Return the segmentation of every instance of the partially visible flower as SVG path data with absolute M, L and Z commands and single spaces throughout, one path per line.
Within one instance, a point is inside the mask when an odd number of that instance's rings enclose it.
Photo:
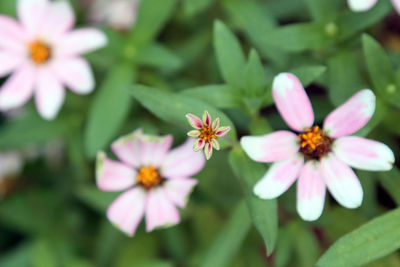
M 0 152 L 0 198 L 5 196 L 10 190 L 15 187 L 15 181 L 14 177 L 18 176 L 21 172 L 24 164 L 24 159 L 22 153 L 15 151 Z
M 348 0 L 348 4 L 351 10 L 357 12 L 361 12 L 366 11 L 372 8 L 376 4 L 378 0 Z M 392 3 L 396 11 L 400 14 L 400 0 L 391 0 Z
M 139 4 L 140 0 L 91 0 L 91 8 L 89 14 L 89 19 L 96 23 L 104 23 L 115 29 L 120 30 L 127 30 L 135 25 L 138 13 Z
M 72 30 L 75 20 L 73 10 L 67 1 L 50 2 L 49 0 L 17 0 L 17 11 L 20 23 L 9 17 L 0 14 L 0 78 L 12 73 L 0 90 L 0 110 L 7 111 L 22 106 L 34 95 L 37 108 L 42 117 L 49 120 L 55 118 L 65 99 L 65 86 L 79 94 L 88 94 L 94 89 L 95 84 L 91 68 L 86 60 L 80 57 L 81 54 L 89 52 L 104 46 L 107 41 L 106 36 L 101 31 L 91 28 Z
M 198 138 L 194 145 L 194 150 L 198 151 L 204 148 L 204 152 L 207 160 L 211 158 L 213 149 L 219 150 L 221 148 L 217 139 L 225 135 L 230 131 L 230 127 L 226 126 L 220 127 L 220 119 L 216 118 L 211 124 L 212 119 L 207 110 L 203 114 L 202 120 L 196 116 L 190 113 L 186 114 L 189 124 L 197 130 L 192 130 L 188 132 L 188 137 Z
M 272 199 L 282 195 L 297 179 L 297 211 L 304 220 L 315 220 L 319 218 L 323 211 L 326 187 L 339 204 L 347 208 L 357 208 L 362 204 L 363 192 L 360 182 L 351 167 L 359 169 L 374 171 L 386 171 L 391 169 L 395 160 L 394 155 L 390 148 L 384 144 L 376 141 L 351 135 L 366 125 L 375 111 L 375 95 L 370 89 L 363 89 L 329 114 L 324 121 L 322 128 L 314 125 L 314 113 L 309 99 L 302 85 L 297 77 L 290 73 L 281 73 L 274 79 L 272 92 L 276 107 L 288 126 L 298 134 L 286 130 L 274 132 L 263 136 L 246 136 L 241 139 L 241 145 L 250 158 L 259 162 L 273 162 L 268 171 L 254 187 L 254 193 L 262 199 Z
M 131 134 L 123 137 L 114 142 L 111 147 L 113 151 L 122 162 L 108 159 L 104 152 L 99 152 L 97 157 L 96 176 L 97 186 L 104 191 L 125 191 L 109 207 L 107 211 L 107 217 L 117 227 L 130 236 L 134 235 L 139 224 L 143 217 L 146 216 L 146 231 L 149 232 L 156 228 L 172 226 L 180 222 L 180 217 L 177 207 L 185 207 L 187 199 L 193 188 L 197 184 L 197 180 L 190 178 L 201 170 L 205 164 L 204 156 L 193 151 L 190 142 L 187 141 L 182 145 L 170 151 L 173 139 L 170 135 L 162 137 L 147 135 L 143 134 L 140 129 Z

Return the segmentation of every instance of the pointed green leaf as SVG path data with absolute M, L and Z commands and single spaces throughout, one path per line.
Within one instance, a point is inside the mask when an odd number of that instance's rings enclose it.
M 159 44 L 154 43 L 149 45 L 142 47 L 135 57 L 135 62 L 140 65 L 158 68 L 163 71 L 175 71 L 179 69 L 183 66 L 183 60 L 166 47 Z
M 317 65 L 313 65 L 315 66 L 303 66 L 293 69 L 289 71 L 298 77 L 304 87 L 308 86 L 310 84 L 318 78 L 323 74 L 324 74 L 327 69 L 325 66 Z
M 333 19 L 337 14 L 339 8 L 338 1 L 330 0 L 321 1 L 319 0 L 305 0 L 305 3 L 315 21 L 321 21 L 325 22 Z
M 357 229 L 341 238 L 332 245 L 322 256 L 317 263 L 317 266 L 326 267 L 332 266 L 336 267 L 347 266 L 362 266 L 377 259 L 387 255 L 395 251 L 400 248 L 400 208 L 399 208 L 384 215 L 378 217 L 363 225 Z
M 398 206 L 400 206 L 400 171 L 398 167 L 394 166 L 392 170 L 387 172 L 378 172 L 377 175 L 379 177 L 378 180 L 386 191 L 387 191 L 397 205 Z
M 265 85 L 266 81 L 265 80 L 263 66 L 256 50 L 252 49 L 249 56 L 248 62 L 245 69 L 244 75 L 245 95 L 250 96 L 257 96 L 265 94 Z

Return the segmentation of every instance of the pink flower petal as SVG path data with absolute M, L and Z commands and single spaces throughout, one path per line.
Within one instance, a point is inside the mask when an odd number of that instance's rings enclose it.
M 327 117 L 324 122 L 324 129 L 330 137 L 336 138 L 352 134 L 361 129 L 369 121 L 373 114 L 375 110 L 375 96 L 373 92 L 368 89 L 364 89 L 357 93 L 348 100 L 343 104 L 331 112 Z
M 333 145 L 333 151 L 337 157 L 345 163 L 355 168 L 360 169 L 374 171 L 387 171 L 392 169 L 395 159 L 394 154 L 390 148 L 386 145 L 382 143 L 372 140 L 360 137 L 352 136 L 342 137 L 336 140 Z
M 197 183 L 197 180 L 193 179 L 185 178 L 180 179 L 168 180 L 164 183 L 163 187 L 168 196 L 178 207 L 183 208 L 185 207 L 188 199 L 189 194 L 191 193 L 194 187 Z
M 246 136 L 241 138 L 240 142 L 242 147 L 247 154 L 252 160 L 260 162 L 273 162 L 285 159 L 290 157 L 294 155 L 298 152 L 300 147 L 297 135 L 291 132 L 287 131 L 278 131 L 262 136 Z
M 178 177 L 190 177 L 196 174 L 204 168 L 205 162 L 204 156 L 200 153 L 193 151 L 192 146 L 192 139 L 187 139 L 185 143 L 170 151 L 163 162 L 160 171 L 162 176 L 171 179 Z
M 23 55 L 25 55 L 27 49 L 26 44 L 29 40 L 24 28 L 21 27 L 16 20 L 6 16 L 0 15 L 0 48 L 1 48 Z
M 253 192 L 259 197 L 263 199 L 273 199 L 279 196 L 287 190 L 293 183 L 297 178 L 304 164 L 304 159 L 302 155 L 298 154 L 284 160 L 273 163 L 267 172 L 257 183 L 254 187 Z
M 128 135 L 122 137 L 112 143 L 111 147 L 113 151 L 118 157 L 122 161 L 128 165 L 136 168 L 140 167 L 142 163 L 141 160 L 141 156 L 140 139 L 143 134 L 141 128 Z
M 299 79 L 294 75 L 290 73 L 282 73 L 274 78 L 272 89 L 272 94 L 278 111 L 289 127 L 296 131 L 301 132 L 305 129 L 312 127 L 314 120 L 314 116 L 311 103 Z
M 4 111 L 19 107 L 25 104 L 31 97 L 33 93 L 33 89 L 34 85 L 36 72 L 34 67 L 29 63 L 25 63 L 18 68 L 14 72 L 3 85 L 0 91 L 0 109 Z
M 215 135 L 218 137 L 221 137 L 225 135 L 230 131 L 230 127 L 228 126 L 224 127 L 219 127 L 217 130 Z
M 156 187 L 149 190 L 147 198 L 145 216 L 146 214 L 146 231 L 149 232 L 156 228 L 173 226 L 180 222 L 180 216 L 178 211 L 176 207 L 173 203 L 168 197 L 165 191 L 162 187 Z
M 80 94 L 87 94 L 93 91 L 95 87 L 95 83 L 93 75 L 91 68 L 89 64 L 85 59 L 76 57 L 68 58 L 56 59 L 51 63 L 51 67 L 56 75 L 61 79 L 64 84 L 75 93 Z
M 211 142 L 213 148 L 217 150 L 220 150 L 220 146 L 219 142 L 215 139 L 212 139 Z
M 96 29 L 92 28 L 86 28 L 84 29 L 80 29 L 74 30 L 64 35 L 62 39 L 58 41 L 58 45 L 55 49 L 55 56 L 59 57 L 63 57 L 74 56 L 94 51 L 105 46 L 107 43 L 107 38 L 104 33 Z
M 211 158 L 213 151 L 213 147 L 211 142 L 206 142 L 205 146 L 204 147 L 204 154 L 207 160 L 209 160 Z
M 198 138 L 193 147 L 193 150 L 196 152 L 204 148 L 205 144 L 205 143 L 204 139 L 202 139 Z
M 200 136 L 201 132 L 198 130 L 193 130 L 189 131 L 187 135 L 190 137 L 196 138 Z
M 39 33 L 40 27 L 42 26 L 47 14 L 46 13 L 48 6 L 50 5 L 49 0 L 18 0 L 17 5 L 17 11 L 19 19 L 22 23 L 25 28 L 30 34 L 32 37 Z
M 204 111 L 202 120 L 203 124 L 207 127 L 210 127 L 211 125 L 211 118 L 208 112 L 209 111 Z
M 220 124 L 220 118 L 217 118 L 213 121 L 212 125 L 212 129 L 214 132 L 217 128 L 218 130 L 218 128 Z
M 2 50 L 0 50 L 0 77 L 6 76 L 7 75 L 13 71 L 19 66 L 26 60 L 26 57 L 20 54 L 16 54 L 13 52 Z
M 124 232 L 128 235 L 133 237 L 139 224 L 144 215 L 146 200 L 146 191 L 139 187 L 134 188 L 129 190 L 120 195 L 109 207 L 107 211 L 107 217 L 113 224 Z
M 321 159 L 321 173 L 323 180 L 324 178 L 325 183 L 333 197 L 335 198 L 338 203 L 347 208 L 353 209 L 358 207 L 361 205 L 363 197 L 363 191 L 360 183 L 357 177 L 352 169 L 340 160 L 332 153 L 331 153 Z
M 44 119 L 51 120 L 55 118 L 59 111 L 65 99 L 65 90 L 60 82 L 49 69 L 45 67 L 40 67 L 42 68 L 38 68 L 37 74 L 37 78 L 35 92 L 35 102 L 39 113 Z
M 174 138 L 170 135 L 161 137 L 157 136 L 146 135 L 142 135 L 140 139 L 140 157 L 142 165 L 149 166 L 151 165 L 156 167 L 160 167 L 166 157 L 168 152 L 170 149 Z
M 301 172 L 299 178 L 297 182 L 297 210 L 302 219 L 308 221 L 312 221 L 317 220 L 321 216 L 324 206 L 326 187 L 325 189 L 325 184 L 320 174 L 319 163 L 311 160 L 306 163 Z
M 196 116 L 192 114 L 188 113 L 187 115 L 186 113 L 186 118 L 187 118 L 189 123 L 192 127 L 196 129 L 200 129 L 203 128 L 203 124 L 201 120 L 201 119 Z
M 118 191 L 128 189 L 136 183 L 136 171 L 124 164 L 107 158 L 104 152 L 99 152 L 97 156 L 96 167 L 96 181 L 98 188 L 104 191 Z
M 378 0 L 348 0 L 348 3 L 349 7 L 352 11 L 359 12 L 366 11 L 370 9 L 375 5 Z
M 391 0 L 392 3 L 397 13 L 400 14 L 400 0 Z M 371 1 L 373 0 L 369 0 Z M 376 1 L 378 0 L 374 0 Z
M 47 8 L 46 15 L 43 20 L 40 30 L 41 34 L 54 43 L 57 43 L 58 39 L 60 39 L 67 31 L 71 30 L 75 22 L 75 16 L 71 6 L 67 1 L 54 1 L 49 4 Z

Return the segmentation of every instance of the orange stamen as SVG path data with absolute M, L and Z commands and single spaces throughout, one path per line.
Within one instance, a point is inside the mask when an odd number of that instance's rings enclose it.
M 159 185 L 162 181 L 163 180 L 158 171 L 154 166 L 147 166 L 149 167 L 144 167 L 140 168 L 139 173 L 137 177 L 137 182 L 143 186 L 147 189 Z
M 45 43 L 39 40 L 38 40 L 29 44 L 30 55 L 32 60 L 36 63 L 38 64 L 42 64 L 46 62 L 47 62 L 51 55 L 51 48 Z

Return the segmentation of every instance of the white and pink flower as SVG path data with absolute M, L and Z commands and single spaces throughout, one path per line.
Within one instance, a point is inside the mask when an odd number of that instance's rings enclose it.
M 375 95 L 371 90 L 365 89 L 360 91 L 328 115 L 324 121 L 322 129 L 314 125 L 314 113 L 309 99 L 299 79 L 291 73 L 282 73 L 274 78 L 272 92 L 276 107 L 286 123 L 295 133 L 285 130 L 272 133 L 262 136 L 246 136 L 241 139 L 241 145 L 250 158 L 259 162 L 273 162 L 269 170 L 254 187 L 254 193 L 262 199 L 272 199 L 282 195 L 297 179 L 297 211 L 304 220 L 315 220 L 319 218 L 323 211 L 326 187 L 339 204 L 347 208 L 357 208 L 362 204 L 363 192 L 360 182 L 351 167 L 359 169 L 374 171 L 386 171 L 391 169 L 395 160 L 394 155 L 390 148 L 384 144 L 373 140 L 355 136 L 349 136 L 363 127 L 371 118 L 375 110 Z
M 357 12 L 362 12 L 367 11 L 373 7 L 379 1 L 377 0 L 348 0 L 348 4 L 351 10 Z M 396 11 L 396 12 L 400 14 L 400 0 L 391 0 L 392 4 Z
M 104 152 L 98 152 L 96 174 L 97 186 L 104 191 L 125 191 L 108 207 L 107 216 L 110 221 L 129 236 L 133 236 L 142 218 L 146 216 L 146 231 L 150 232 L 156 228 L 172 226 L 180 222 L 180 217 L 177 207 L 184 208 L 188 197 L 198 180 L 190 178 L 200 171 L 205 165 L 204 155 L 193 152 L 190 140 L 170 151 L 173 139 L 170 135 L 162 137 L 147 135 L 143 134 L 140 129 L 131 134 L 120 138 L 112 144 L 111 148 L 121 161 L 117 161 L 107 158 Z
M 221 119 L 217 118 L 212 122 L 211 116 L 209 115 L 208 111 L 204 111 L 202 119 L 201 119 L 194 115 L 189 113 L 185 115 L 190 125 L 195 129 L 188 132 L 188 137 L 198 138 L 193 147 L 194 151 L 198 151 L 204 149 L 204 153 L 208 161 L 211 157 L 213 152 L 213 148 L 219 151 L 220 147 L 218 139 L 226 135 L 230 130 L 230 126 L 220 126 L 220 120 Z
M 49 120 L 55 118 L 65 99 L 65 86 L 78 94 L 88 94 L 94 89 L 95 85 L 92 71 L 87 61 L 79 55 L 103 47 L 107 42 L 106 36 L 99 30 L 92 28 L 72 29 L 75 23 L 75 18 L 71 5 L 66 1 L 51 2 L 48 0 L 17 0 L 17 9 L 19 22 L 9 17 L 0 15 L 0 78 L 12 73 L 0 90 L 0 110 L 5 111 L 22 106 L 34 95 L 37 108 L 42 117 Z

